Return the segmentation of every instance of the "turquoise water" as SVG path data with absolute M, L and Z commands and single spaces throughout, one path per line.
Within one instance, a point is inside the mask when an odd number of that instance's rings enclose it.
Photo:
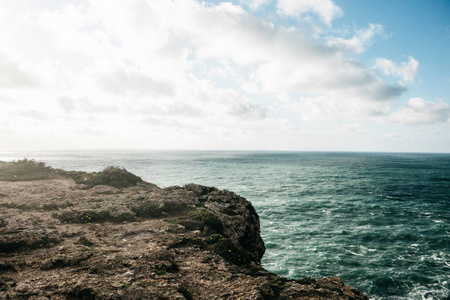
M 5 152 L 0 152 L 0 160 L 10 160 L 26 157 L 44 161 L 54 167 L 75 170 L 98 171 L 109 165 L 122 166 L 146 180 L 160 186 L 181 185 L 192 182 L 231 190 L 245 197 L 253 203 L 261 218 L 262 234 L 267 250 L 262 262 L 265 268 L 280 275 L 294 278 L 307 277 L 340 276 L 347 283 L 367 293 L 371 299 L 450 299 L 450 154 L 393 154 L 371 153 L 234 152 Z

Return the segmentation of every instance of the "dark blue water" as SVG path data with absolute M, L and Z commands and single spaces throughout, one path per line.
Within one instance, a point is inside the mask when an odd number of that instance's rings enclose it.
M 180 185 L 193 182 L 232 190 L 252 201 L 261 218 L 262 236 L 268 248 L 263 260 L 263 265 L 269 270 L 281 275 L 295 278 L 306 277 L 340 276 L 347 283 L 367 293 L 371 299 L 450 299 L 450 154 L 319 153 L 285 152 L 55 152 L 39 152 L 31 153 L 5 152 L 0 154 L 0 160 L 9 160 L 26 157 L 44 161 L 53 167 L 76 170 L 97 171 L 109 165 L 121 166 L 151 182 L 161 186 Z

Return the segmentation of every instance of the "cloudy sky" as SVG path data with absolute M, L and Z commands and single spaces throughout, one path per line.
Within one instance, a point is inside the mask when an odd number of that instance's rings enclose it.
M 377 151 L 450 152 L 450 2 L 446 0 L 401 0 L 391 1 L 347 0 L 237 0 L 230 1 L 161 0 L 0 0 L 0 150 L 151 149 Z

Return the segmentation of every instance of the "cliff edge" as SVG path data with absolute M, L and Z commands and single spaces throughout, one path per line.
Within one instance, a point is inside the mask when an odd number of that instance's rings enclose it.
M 368 299 L 364 295 L 338 278 L 288 280 L 265 270 L 259 264 L 266 248 L 260 236 L 259 217 L 250 202 L 232 192 L 194 184 L 161 188 L 147 182 L 121 168 L 110 167 L 99 173 L 71 172 L 53 169 L 35 161 L 24 160 L 10 163 L 0 162 L 0 299 L 262 299 Z

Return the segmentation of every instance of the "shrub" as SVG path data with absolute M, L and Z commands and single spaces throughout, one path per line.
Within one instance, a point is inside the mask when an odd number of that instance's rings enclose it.
M 155 218 L 161 216 L 162 212 L 162 211 L 159 205 L 153 202 L 149 201 L 145 201 L 145 202 L 139 205 L 140 206 L 135 206 L 131 207 L 131 211 L 135 213 L 137 217 L 146 218 Z
M 34 160 L 30 160 L 25 158 L 25 159 L 0 164 L 0 180 L 9 181 L 21 181 L 42 180 L 54 178 L 58 173 L 58 171 L 53 169 L 45 164 L 44 162 L 38 162 Z
M 206 238 L 207 245 L 208 244 L 214 244 L 219 242 L 222 237 L 222 235 L 218 234 L 213 234 Z
M 141 178 L 127 171 L 126 169 L 118 167 L 110 166 L 99 172 L 88 173 L 81 171 L 69 171 L 69 172 L 49 167 L 43 162 L 38 162 L 32 159 L 23 159 L 11 162 L 0 162 L 0 180 L 9 181 L 21 181 L 40 180 L 51 179 L 59 176 L 63 176 L 71 178 L 78 184 L 85 184 L 87 188 L 91 188 L 97 185 L 107 185 L 119 188 L 124 188 L 134 186 L 138 183 L 143 181 Z
M 124 188 L 134 186 L 138 183 L 143 181 L 141 178 L 129 172 L 126 169 L 118 167 L 110 166 L 99 172 L 90 173 L 82 172 L 68 172 L 67 175 L 72 178 L 78 184 L 85 184 L 87 188 L 91 188 L 98 185 L 107 185 L 118 188 Z

